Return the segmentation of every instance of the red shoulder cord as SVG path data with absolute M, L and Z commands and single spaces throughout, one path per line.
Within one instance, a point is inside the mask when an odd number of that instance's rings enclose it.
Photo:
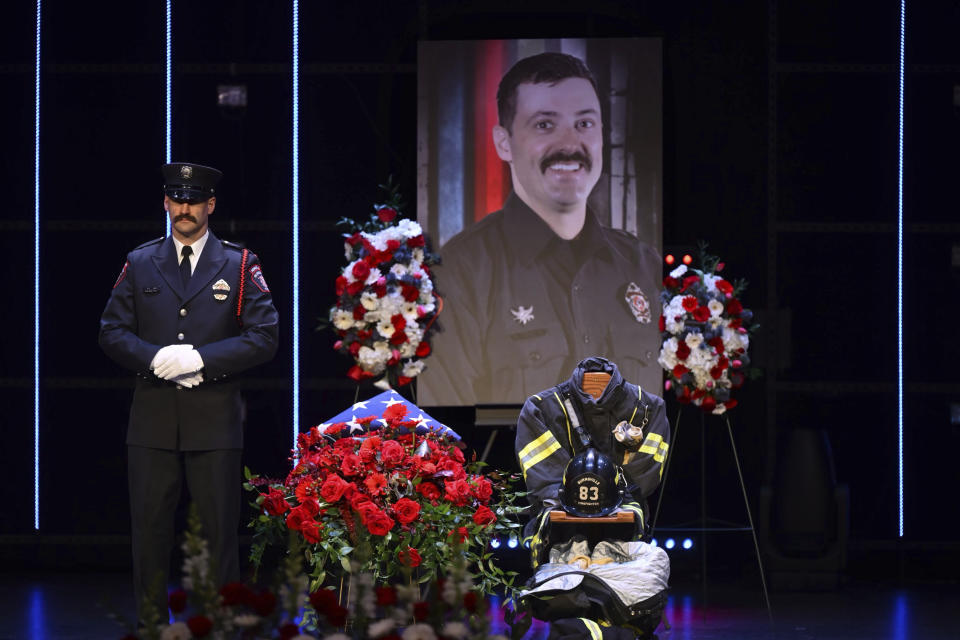
M 243 299 L 245 283 L 246 270 L 246 266 L 248 258 L 249 250 L 245 248 L 242 251 L 238 297 L 236 316 L 239 327 L 243 326 L 242 318 L 241 318 L 243 303 Z

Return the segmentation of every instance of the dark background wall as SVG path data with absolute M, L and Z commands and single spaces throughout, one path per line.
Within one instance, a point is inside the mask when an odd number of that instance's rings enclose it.
M 212 226 L 221 237 L 246 242 L 259 254 L 283 319 L 280 355 L 248 377 L 247 465 L 266 474 L 283 474 L 290 440 L 292 322 L 301 328 L 302 426 L 314 425 L 353 401 L 355 389 L 344 376 L 348 363 L 331 351 L 332 335 L 311 330 L 333 301 L 332 283 L 343 256 L 334 222 L 341 216 L 365 216 L 379 196 L 376 185 L 392 175 L 412 203 L 416 184 L 416 51 L 418 39 L 661 36 L 664 44 L 664 247 L 692 247 L 702 238 L 725 260 L 730 275 L 751 281 L 745 300 L 763 323 L 752 353 L 767 375 L 744 389 L 732 419 L 752 501 L 762 485 L 776 482 L 782 439 L 794 429 L 822 428 L 833 448 L 837 480 L 850 486 L 851 539 L 865 549 L 897 539 L 897 170 L 899 3 L 806 2 L 668 3 L 640 2 L 303 2 L 301 6 L 301 314 L 291 316 L 291 8 L 281 2 L 174 2 L 173 159 L 212 164 L 226 173 Z M 104 535 L 127 532 L 124 435 L 132 382 L 96 346 L 97 321 L 127 250 L 165 232 L 158 169 L 164 158 L 164 3 L 44 2 L 41 128 L 41 534 Z M 956 540 L 959 426 L 950 422 L 950 402 L 960 402 L 956 331 L 960 274 L 950 255 L 960 240 L 955 201 L 960 130 L 956 92 L 960 81 L 960 1 L 908 3 L 904 190 L 905 544 L 940 546 Z M 8 541 L 32 532 L 33 424 L 33 166 L 34 8 L 19 2 L 6 9 L 0 51 L 3 212 L 0 245 L 5 260 L 6 320 L 0 336 L 0 466 L 5 472 L 0 532 Z M 695 511 L 699 495 L 699 417 L 684 412 L 663 517 L 679 521 Z M 742 503 L 721 421 L 706 421 L 710 511 L 742 520 Z M 221 112 L 215 101 L 220 83 L 246 84 L 250 103 L 242 114 Z M 468 439 L 484 442 L 466 414 L 453 414 Z

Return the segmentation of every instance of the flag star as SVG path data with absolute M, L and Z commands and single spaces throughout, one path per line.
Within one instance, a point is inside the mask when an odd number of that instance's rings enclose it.
M 356 403 L 352 406 L 353 411 L 354 410 L 361 409 L 367 409 L 367 401 L 360 401 Z
M 392 396 L 387 400 L 382 401 L 386 406 L 387 407 L 394 406 L 392 405 L 399 404 L 403 404 L 403 403 L 402 399 L 396 399 L 396 398 Z
M 351 416 L 351 420 L 345 423 L 351 428 L 349 429 L 351 434 L 357 431 L 363 432 L 364 428 L 360 423 L 356 421 L 356 415 Z
M 421 412 L 417 418 L 413 418 L 412 421 L 417 423 L 418 426 L 425 425 L 429 422 L 429 419 Z

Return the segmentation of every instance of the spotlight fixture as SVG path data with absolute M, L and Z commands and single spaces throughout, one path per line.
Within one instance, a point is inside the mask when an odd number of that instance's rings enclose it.
M 664 260 L 666 264 L 672 266 L 676 261 L 676 259 L 674 255 L 669 253 L 665 255 Z
M 682 544 L 682 548 L 686 550 L 688 550 L 692 548 L 693 547 L 693 543 L 692 539 L 688 538 L 687 538 L 683 540 Z
M 665 542 L 665 548 L 669 550 L 674 548 L 675 546 L 675 540 L 672 538 L 668 538 Z

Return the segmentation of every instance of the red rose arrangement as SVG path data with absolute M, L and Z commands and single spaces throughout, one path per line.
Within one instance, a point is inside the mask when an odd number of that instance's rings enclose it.
M 662 344 L 658 362 L 667 372 L 665 390 L 674 392 L 679 403 L 696 405 L 705 412 L 720 415 L 738 404 L 731 394 L 743 385 L 746 378 L 759 376 L 759 371 L 750 367 L 748 352 L 750 336 L 759 326 L 753 322 L 753 313 L 744 307 L 739 297 L 748 284 L 743 279 L 732 283 L 719 274 L 725 266 L 718 258 L 706 253 L 706 245 L 701 245 L 701 270 L 680 264 L 663 280 L 664 290 L 661 294 L 662 315 L 659 320 Z
M 441 305 L 434 293 L 430 267 L 438 259 L 428 250 L 421 227 L 414 221 L 400 217 L 400 199 L 394 187 L 383 186 L 390 194 L 389 203 L 376 205 L 369 221 L 362 225 L 344 217 L 339 224 L 352 230 L 344 235 L 347 264 L 335 281 L 336 302 L 329 312 L 329 319 L 339 337 L 333 348 L 352 357 L 355 362 L 346 375 L 358 382 L 383 376 L 389 385 L 403 386 L 424 370 L 424 360 L 430 353 L 429 337 Z
M 379 429 L 352 436 L 347 423 L 337 423 L 322 429 L 316 426 L 298 437 L 296 464 L 283 482 L 269 482 L 249 475 L 246 487 L 257 492 L 256 506 L 261 513 L 250 525 L 256 529 L 251 557 L 256 564 L 269 544 L 286 544 L 291 531 L 305 547 L 312 585 L 319 586 L 328 577 L 350 572 L 370 573 L 379 584 L 399 574 L 415 572 L 423 582 L 434 578 L 449 563 L 458 545 L 470 563 L 491 558 L 487 543 L 496 535 L 506 537 L 520 529 L 516 516 L 523 507 L 516 503 L 522 494 L 511 489 L 516 478 L 501 474 L 479 474 L 480 463 L 468 463 L 457 442 L 435 431 L 417 434 L 417 421 L 407 420 L 407 407 L 397 404 L 387 407 L 375 424 L 383 424 Z M 513 574 L 485 561 L 479 567 L 483 580 L 481 588 L 491 591 L 512 583 Z M 372 416 L 361 419 L 369 427 L 374 420 Z

